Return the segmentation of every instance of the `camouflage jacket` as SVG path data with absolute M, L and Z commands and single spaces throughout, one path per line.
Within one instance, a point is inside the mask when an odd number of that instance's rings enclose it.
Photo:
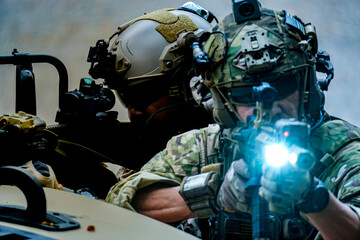
M 221 160 L 221 155 L 219 138 L 220 134 L 220 127 L 214 124 L 203 129 L 190 131 L 172 138 L 168 143 L 166 149 L 154 156 L 139 172 L 120 182 L 111 188 L 107 197 L 106 201 L 132 210 L 131 201 L 137 190 L 158 182 L 173 185 L 179 185 L 183 177 L 200 173 L 202 167 L 208 164 L 217 162 Z M 314 130 L 311 136 L 311 146 L 314 153 L 319 162 L 316 166 L 314 172 L 326 185 L 331 192 L 340 200 L 350 205 L 355 212 L 360 216 L 360 129 L 340 119 L 331 118 Z

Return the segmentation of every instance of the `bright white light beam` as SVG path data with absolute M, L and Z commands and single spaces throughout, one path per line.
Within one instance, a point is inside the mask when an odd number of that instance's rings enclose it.
M 265 147 L 265 159 L 267 163 L 271 166 L 276 167 L 280 167 L 287 163 L 289 157 L 289 153 L 286 147 L 280 144 L 274 144 L 266 146 Z

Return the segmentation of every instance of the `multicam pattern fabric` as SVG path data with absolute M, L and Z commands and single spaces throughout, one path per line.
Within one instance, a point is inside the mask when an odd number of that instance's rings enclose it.
M 131 201 L 137 190 L 155 183 L 161 182 L 173 185 L 179 185 L 182 177 L 200 173 L 201 169 L 204 165 L 218 161 L 219 147 L 218 137 L 220 134 L 220 128 L 215 125 L 210 126 L 210 127 L 198 130 L 194 130 L 172 138 L 168 143 L 166 149 L 159 153 L 146 164 L 142 169 L 142 171 L 131 176 L 125 180 L 112 187 L 107 197 L 106 201 L 126 208 L 134 210 L 131 206 Z M 340 200 L 350 205 L 355 212 L 360 216 L 360 129 L 342 120 L 329 120 L 314 131 L 311 137 L 311 145 L 315 154 L 318 159 L 324 160 L 323 156 L 331 156 L 332 161 L 327 161 L 327 167 L 319 177 L 326 185 L 331 192 Z
M 289 71 L 289 74 L 299 71 L 310 65 L 305 53 L 300 51 L 298 44 L 304 37 L 301 32 L 285 23 L 285 11 L 278 12 L 263 8 L 262 11 L 262 18 L 259 20 L 253 20 L 249 26 L 248 22 L 237 24 L 234 20 L 233 14 L 226 16 L 214 29 L 214 31 L 221 31 L 226 34 L 229 45 L 225 63 L 216 67 L 211 72 L 212 76 L 211 78 L 214 82 L 214 86 L 230 88 L 234 86 L 239 86 L 251 84 L 255 84 L 254 80 L 271 82 L 271 80 L 276 80 L 278 75 L 285 76 Z M 267 69 L 266 74 L 261 72 L 253 74 L 245 70 L 239 69 L 234 61 L 239 52 L 249 52 L 245 47 L 243 41 L 249 33 L 256 31 L 265 35 L 267 43 L 265 44 L 263 49 L 267 49 L 269 45 L 276 46 L 282 54 L 272 69 Z M 217 45 L 205 43 L 205 52 L 213 52 L 213 49 L 206 49 L 206 47 L 218 47 Z M 254 75 L 254 78 L 249 78 L 249 75 Z M 213 42 L 213 39 L 208 40 Z M 270 77 L 268 80 L 266 76 Z
M 311 138 L 311 143 L 314 153 L 318 159 L 323 156 L 325 156 L 321 160 L 326 166 L 326 168 L 319 177 L 326 185 L 330 191 L 334 193 L 337 198 L 344 202 L 350 203 L 357 207 L 360 207 L 360 128 L 354 126 L 342 120 L 335 120 L 331 121 L 328 121 L 313 132 Z
M 217 154 L 218 142 L 216 141 L 219 134 L 219 126 L 215 124 L 212 124 L 205 128 L 198 130 L 193 130 L 177 136 L 174 136 L 168 143 L 165 149 L 156 155 L 146 164 L 142 167 L 141 171 L 132 175 L 125 180 L 120 182 L 112 187 L 109 192 L 106 201 L 113 204 L 132 210 L 134 210 L 130 203 L 134 196 L 137 190 L 148 186 L 152 184 L 158 183 L 174 185 L 179 185 L 183 177 L 197 174 L 201 172 L 201 168 L 207 164 L 217 162 Z

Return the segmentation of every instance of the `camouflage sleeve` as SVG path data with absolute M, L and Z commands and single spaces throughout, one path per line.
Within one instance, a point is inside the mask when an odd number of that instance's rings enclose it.
M 206 128 L 205 129 L 195 130 L 176 136 L 169 140 L 165 149 L 157 154 L 147 163 L 142 167 L 141 171 L 130 176 L 124 180 L 119 182 L 111 188 L 106 198 L 106 202 L 114 204 L 134 211 L 131 202 L 137 191 L 140 189 L 156 183 L 170 184 L 168 186 L 180 185 L 181 180 L 185 176 L 196 174 L 200 172 L 201 166 L 205 162 Z
M 106 198 L 106 202 L 134 211 L 136 210 L 131 206 L 131 202 L 136 193 L 139 189 L 144 188 L 152 184 L 159 183 L 169 184 L 169 186 L 177 186 L 179 182 L 148 172 L 141 171 L 131 175 L 124 180 L 119 182 L 112 187 L 109 192 Z
M 354 141 L 349 144 L 341 149 L 334 157 L 334 163 L 327 168 L 321 175 L 320 178 L 326 185 L 333 194 L 341 201 L 349 205 L 358 215 L 360 217 L 360 141 Z

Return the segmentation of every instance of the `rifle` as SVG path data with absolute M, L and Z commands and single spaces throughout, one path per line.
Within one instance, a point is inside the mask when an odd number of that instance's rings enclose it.
M 262 85 L 253 87 L 254 96 L 256 102 L 256 116 L 248 119 L 248 127 L 233 134 L 233 138 L 238 141 L 244 156 L 244 160 L 250 165 L 250 178 L 246 184 L 245 188 L 245 192 L 249 199 L 252 210 L 252 239 L 278 239 L 282 228 L 283 235 L 282 239 L 303 237 L 306 234 L 299 220 L 299 213 L 293 205 L 286 209 L 280 209 L 269 203 L 259 195 L 259 190 L 263 164 L 267 163 L 273 167 L 291 167 L 285 164 L 290 164 L 294 167 L 310 170 L 314 163 L 314 159 L 311 153 L 308 149 L 310 131 L 310 127 L 307 123 L 298 121 L 294 119 L 281 119 L 272 124 L 272 107 L 277 95 L 277 91 L 267 83 L 262 83 Z

